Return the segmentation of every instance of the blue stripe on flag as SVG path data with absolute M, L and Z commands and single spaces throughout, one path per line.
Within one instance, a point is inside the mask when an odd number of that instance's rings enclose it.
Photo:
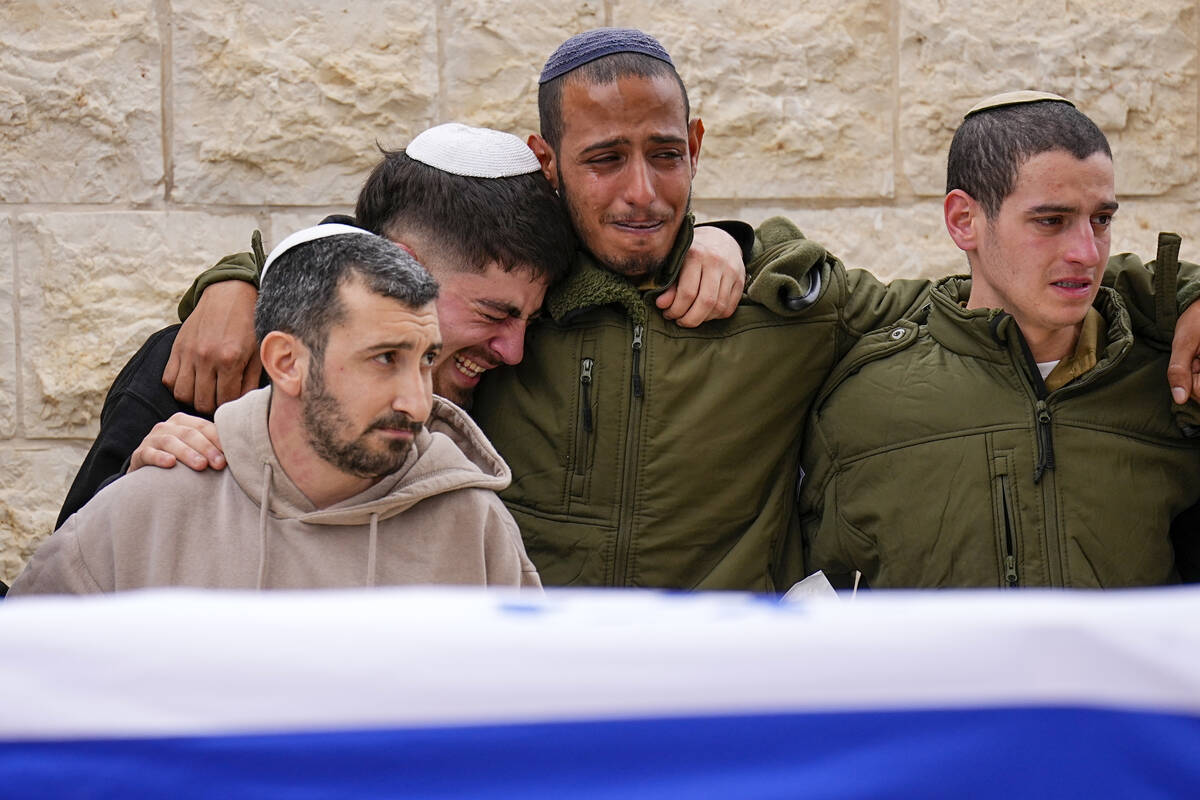
M 568 722 L 271 735 L 0 743 L 0 786 L 6 799 L 29 797 L 392 797 L 401 796 L 494 798 L 531 795 L 582 798 L 691 797 L 767 798 L 818 797 L 959 797 L 1011 799 L 1015 797 L 1198 797 L 1200 788 L 1200 718 L 1156 713 L 1087 709 L 1008 709 L 785 714 Z

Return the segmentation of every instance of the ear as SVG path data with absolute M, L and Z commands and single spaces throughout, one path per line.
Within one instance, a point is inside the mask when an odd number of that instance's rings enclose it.
M 410 245 L 403 241 L 396 239 L 392 239 L 393 243 L 398 247 L 404 251 L 420 264 L 420 260 L 417 255 L 415 250 Z
M 955 189 L 946 195 L 944 202 L 944 219 L 946 227 L 955 244 L 964 252 L 971 253 L 979 247 L 980 242 L 979 231 L 981 225 L 986 224 L 986 219 L 981 205 L 970 196 L 960 189 Z
M 288 396 L 295 398 L 300 397 L 310 365 L 311 352 L 296 336 L 279 331 L 272 331 L 265 336 L 260 348 L 260 355 L 263 367 L 267 372 L 274 387 Z
M 694 177 L 697 171 L 698 159 L 704 133 L 704 127 L 701 119 L 697 117 L 688 124 L 688 142 L 692 176 Z
M 541 165 L 543 173 L 553 188 L 558 192 L 558 173 L 555 152 L 545 140 L 538 134 L 531 134 L 526 143 L 534 153 Z

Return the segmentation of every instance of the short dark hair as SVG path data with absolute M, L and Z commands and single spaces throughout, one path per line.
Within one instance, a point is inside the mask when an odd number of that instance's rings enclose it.
M 405 233 L 426 238 L 443 253 L 449 256 L 462 271 L 481 272 L 494 261 L 506 271 L 521 269 L 552 284 L 565 275 L 574 261 L 577 244 L 566 210 L 541 171 L 501 178 L 480 178 L 455 175 L 410 158 L 403 150 L 391 151 L 381 149 L 384 158 L 369 175 L 359 195 L 354 216 L 359 226 L 379 235 L 400 241 Z
M 668 75 L 674 78 L 682 94 L 685 123 L 690 119 L 690 106 L 686 89 L 677 71 L 671 64 L 651 56 L 634 52 L 619 52 L 590 61 L 539 86 L 538 102 L 541 137 L 557 152 L 563 133 L 562 95 L 567 81 L 580 81 L 589 86 L 605 85 L 626 77 L 651 78 Z
M 1107 139 L 1094 122 L 1067 102 L 1056 100 L 1042 100 L 987 109 L 968 116 L 955 132 L 948 157 L 946 193 L 959 189 L 981 204 L 988 219 L 995 219 L 1005 198 L 1014 190 L 1020 167 L 1031 158 L 1044 152 L 1062 150 L 1081 160 L 1099 152 L 1112 157 Z
M 319 360 L 322 356 L 330 328 L 345 318 L 345 309 L 339 297 L 339 286 L 357 277 L 373 292 L 397 300 L 415 310 L 435 300 L 438 289 L 436 281 L 413 257 L 382 237 L 353 233 L 347 233 L 317 239 L 291 248 L 276 259 L 263 279 L 255 310 L 255 332 L 260 343 L 268 332 L 278 330 L 297 336 Z

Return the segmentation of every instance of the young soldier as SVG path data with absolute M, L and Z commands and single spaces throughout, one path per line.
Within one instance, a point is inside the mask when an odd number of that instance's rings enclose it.
M 1170 535 L 1175 518 L 1200 499 L 1200 440 L 1185 437 L 1163 380 L 1174 327 L 1178 237 L 1163 235 L 1153 280 L 1163 302 L 1139 307 L 1100 283 L 1109 253 L 1110 227 L 1117 208 L 1111 152 L 1103 133 L 1067 100 L 1043 93 L 1019 92 L 988 99 L 967 113 L 950 146 L 944 216 L 952 240 L 966 253 L 972 275 L 939 281 L 920 315 L 860 340 L 821 392 L 804 444 L 803 531 L 809 569 L 840 575 L 859 570 L 871 587 L 1057 586 L 1104 587 L 1170 583 L 1180 579 Z M 1150 274 L 1129 258 L 1127 277 L 1148 282 Z

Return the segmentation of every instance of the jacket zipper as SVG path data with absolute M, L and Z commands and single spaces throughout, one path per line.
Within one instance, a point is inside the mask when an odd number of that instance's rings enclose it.
M 1015 547 L 1015 528 L 1012 509 L 1009 497 L 1008 475 L 999 475 L 1005 530 L 1005 554 L 1004 563 L 1006 584 L 1010 587 L 1016 587 L 1018 583 L 1017 565 Z
M 1039 456 L 1034 475 L 1034 485 L 1039 484 L 1047 469 L 1054 469 L 1055 463 L 1050 424 L 1051 417 L 1047 402 L 1043 399 L 1038 399 L 1035 406 L 1037 435 Z
M 591 357 L 586 357 L 581 360 L 580 373 L 581 395 L 581 419 L 576 438 L 575 459 L 575 475 L 584 475 L 587 459 L 588 441 L 594 429 L 590 398 L 594 361 Z
M 644 326 L 635 323 L 633 327 L 632 352 L 632 397 L 628 409 L 621 488 L 620 507 L 612 586 L 629 586 L 627 573 L 633 526 L 632 498 L 636 476 L 636 465 L 634 456 L 640 428 L 640 404 L 633 401 L 643 397 L 643 386 L 640 371 L 640 357 L 643 346 Z
M 635 324 L 633 331 L 632 352 L 633 350 L 632 369 L 632 373 L 633 393 L 634 397 L 639 398 L 643 397 L 643 389 L 642 380 L 640 372 L 640 356 L 643 345 L 642 339 L 644 330 L 643 326 Z
M 1063 550 L 1060 531 L 1054 521 L 1057 517 L 1053 472 L 1055 465 L 1051 424 L 1051 415 L 1048 402 L 1049 392 L 1023 333 L 1017 327 L 1015 333 L 1025 361 L 1030 383 L 1035 395 L 1034 411 L 1038 456 L 1034 471 L 1033 482 L 1040 487 L 1043 505 L 1043 513 L 1047 542 L 1047 578 L 1051 586 L 1063 586 Z
M 1039 484 L 1048 469 L 1053 469 L 1055 463 L 1050 423 L 1051 418 L 1047 400 L 1049 393 L 1027 342 L 1018 327 L 1016 333 L 1029 374 L 1030 382 L 1035 394 L 1035 419 L 1038 448 L 1038 457 L 1034 473 L 1034 485 Z M 1017 326 L 1014 319 L 1013 325 Z

